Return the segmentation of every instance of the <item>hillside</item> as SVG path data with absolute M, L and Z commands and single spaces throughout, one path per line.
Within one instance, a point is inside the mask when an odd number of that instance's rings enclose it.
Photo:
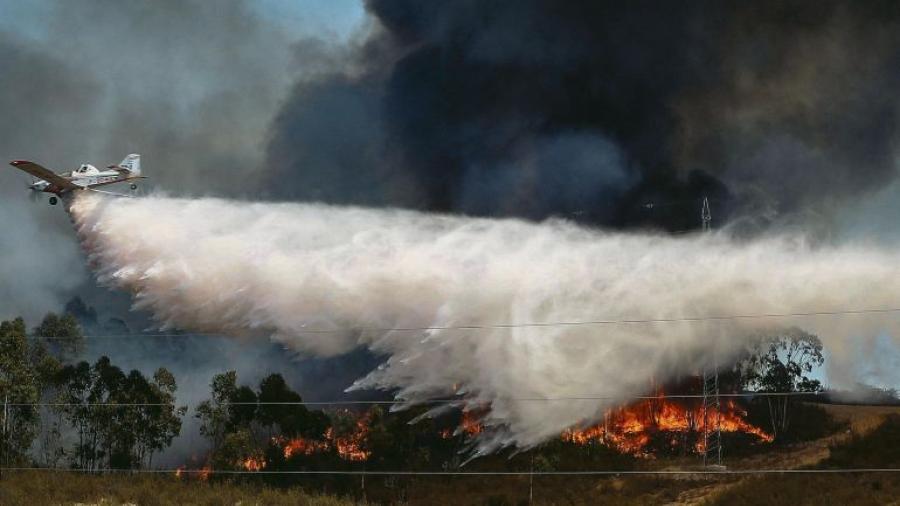
M 367 478 L 364 498 L 359 486 L 364 483 L 357 477 L 347 478 L 357 484 L 354 498 L 339 498 L 329 495 L 327 486 L 322 494 L 309 494 L 296 487 L 264 488 L 262 476 L 252 476 L 241 482 L 214 479 L 207 482 L 155 475 L 115 475 L 97 476 L 63 473 L 22 472 L 4 475 L 0 492 L 0 504 L 134 504 L 141 505 L 174 504 L 197 505 L 240 504 L 340 506 L 363 503 L 367 499 L 372 503 L 420 505 L 437 504 L 482 504 L 494 506 L 528 504 L 561 504 L 577 505 L 600 504 L 627 505 L 650 504 L 693 505 L 832 504 L 889 504 L 900 496 L 900 475 L 892 473 L 829 474 L 825 475 L 797 474 L 753 476 L 734 475 L 711 477 L 704 474 L 667 476 L 534 476 L 424 476 L 407 479 L 377 476 Z M 848 428 L 826 437 L 728 461 L 729 469 L 793 469 L 900 468 L 900 407 L 827 405 L 825 409 Z M 690 462 L 661 458 L 640 464 L 637 468 L 649 470 L 685 468 Z M 496 460 L 488 459 L 467 469 L 471 470 L 502 465 L 515 466 L 518 458 Z

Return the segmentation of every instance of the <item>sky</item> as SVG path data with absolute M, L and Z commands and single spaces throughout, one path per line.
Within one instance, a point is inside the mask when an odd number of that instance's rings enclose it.
M 297 46 L 315 41 L 339 47 L 365 29 L 365 11 L 360 1 L 313 1 L 135 2 L 123 4 L 92 0 L 75 2 L 1 0 L 0 5 L 0 57 L 4 59 L 0 110 L 6 119 L 0 131 L 0 153 L 5 160 L 29 159 L 61 172 L 83 163 L 106 166 L 133 152 L 142 153 L 148 191 L 158 187 L 172 193 L 242 196 L 257 194 L 267 184 L 260 176 L 268 127 L 295 80 L 301 78 L 309 66 Z M 8 169 L 0 173 L 1 208 L 7 222 L 15 224 L 0 241 L 9 261 L 0 262 L 0 317 L 25 316 L 31 323 L 48 311 L 59 310 L 72 295 L 93 291 L 64 212 L 46 205 L 33 205 L 23 190 L 29 178 Z
M 253 196 L 266 184 L 259 176 L 269 124 L 294 83 L 309 68 L 297 44 L 343 45 L 367 29 L 363 3 L 354 0 L 177 2 L 35 1 L 0 0 L 0 109 L 0 159 L 31 159 L 61 173 L 83 162 L 101 166 L 117 162 L 130 152 L 142 153 L 144 174 L 150 177 L 140 192 L 165 191 L 171 194 Z M 22 315 L 31 327 L 48 311 L 59 311 L 76 294 L 98 310 L 102 324 L 109 318 L 124 319 L 134 332 L 150 324 L 145 313 L 131 311 L 130 295 L 96 286 L 63 209 L 47 205 L 46 197 L 31 203 L 24 188 L 28 178 L 8 168 L 0 170 L 0 211 L 6 224 L 0 242 L 0 320 Z M 192 341 L 103 339 L 89 339 L 83 358 L 92 361 L 105 354 L 126 371 L 134 367 L 149 375 L 160 365 L 171 369 L 179 383 L 179 402 L 194 405 L 209 395 L 208 384 L 214 374 L 235 368 L 242 383 L 254 384 L 271 371 L 281 372 L 309 400 L 340 396 L 344 387 L 372 366 L 369 356 L 354 354 L 335 361 L 305 361 L 275 343 L 196 337 Z M 182 436 L 166 458 L 179 463 L 202 443 L 192 414 L 187 415 Z
M 715 225 L 727 222 L 749 235 L 761 229 L 801 227 L 822 241 L 897 242 L 896 131 L 896 14 L 836 3 L 791 17 L 763 2 L 757 12 L 746 12 L 739 2 L 720 2 L 722 12 L 679 4 L 666 16 L 648 16 L 622 2 L 589 2 L 566 10 L 546 1 L 421 3 L 397 0 L 309 0 L 112 2 L 104 0 L 0 1 L 0 159 L 31 159 L 61 172 L 86 161 L 101 166 L 140 151 L 149 182 L 141 192 L 160 191 L 173 195 L 304 201 L 405 208 L 475 216 L 570 219 L 591 226 L 681 231 L 697 227 L 697 197 L 711 195 Z M 73 295 L 80 295 L 104 315 L 125 318 L 137 329 L 146 324 L 146 315 L 131 312 L 129 295 L 96 287 L 62 209 L 28 200 L 20 173 L 0 169 L 0 212 L 8 225 L 0 238 L 0 319 L 24 315 L 32 325 L 47 311 L 59 311 Z M 228 347 L 215 353 L 223 361 L 250 353 Z M 259 356 L 277 356 L 283 367 L 293 359 L 268 346 Z M 895 355 L 886 339 L 879 352 L 889 367 Z M 121 359 L 132 365 L 142 350 L 122 350 Z M 353 375 L 368 362 L 354 356 Z M 184 370 L 197 366 L 200 357 L 191 357 Z M 793 19 L 811 20 L 799 31 Z M 646 202 L 666 203 L 649 211 Z

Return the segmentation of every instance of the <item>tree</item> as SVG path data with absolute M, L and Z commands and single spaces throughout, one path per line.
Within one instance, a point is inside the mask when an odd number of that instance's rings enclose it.
M 71 315 L 84 325 L 90 328 L 97 325 L 98 318 L 96 310 L 91 306 L 89 306 L 82 300 L 80 296 L 75 296 L 67 302 L 64 308 L 64 314 Z
M 280 374 L 271 374 L 261 380 L 258 392 L 247 386 L 238 386 L 235 370 L 213 376 L 211 384 L 211 398 L 199 404 L 195 416 L 201 420 L 200 432 L 211 441 L 211 461 L 220 465 L 231 466 L 249 457 L 260 458 L 266 453 L 262 450 L 270 445 L 276 435 L 290 438 L 301 437 L 322 440 L 331 423 L 329 416 L 319 410 L 311 411 L 301 404 L 302 397 L 290 388 Z M 349 435 L 355 427 L 355 421 L 348 420 L 343 426 Z
M 260 381 L 258 398 L 260 403 L 258 414 L 259 421 L 261 425 L 268 428 L 270 436 L 277 432 L 289 437 L 300 436 L 317 439 L 321 439 L 329 424 L 327 417 L 319 411 L 310 411 L 302 404 L 302 397 L 288 386 L 281 374 L 272 374 Z
M 261 458 L 262 452 L 259 447 L 249 429 L 245 428 L 240 428 L 235 431 L 227 433 L 220 448 L 212 455 L 211 462 L 213 468 L 220 469 L 229 469 L 240 468 L 242 462 L 249 457 L 257 458 Z
M 824 363 L 823 346 L 819 338 L 798 328 L 789 328 L 773 336 L 759 339 L 754 349 L 742 363 L 740 367 L 745 388 L 765 392 L 783 393 L 820 391 L 822 387 L 820 381 L 810 378 L 809 374 Z M 766 397 L 773 436 L 787 431 L 790 424 L 790 406 L 796 402 L 792 396 Z
M 170 446 L 175 437 L 179 435 L 181 427 L 181 420 L 187 410 L 187 406 L 175 407 L 175 394 L 177 387 L 174 375 L 164 368 L 160 368 L 153 374 L 154 384 L 148 386 L 146 398 L 147 402 L 156 403 L 156 405 L 148 406 L 144 413 L 144 418 L 148 423 L 139 440 L 142 459 L 145 454 L 148 460 L 148 466 L 152 464 L 152 457 L 154 453 Z
M 83 339 L 80 326 L 76 317 L 70 313 L 60 316 L 51 312 L 46 315 L 39 326 L 33 330 L 34 336 L 44 339 L 50 347 L 50 351 L 64 361 L 74 358 L 79 354 L 83 346 Z
M 157 369 L 152 382 L 136 369 L 126 374 L 104 355 L 92 366 L 83 361 L 63 367 L 59 374 L 59 398 L 63 404 L 62 411 L 80 437 L 74 453 L 73 464 L 82 469 L 98 469 L 104 465 L 113 468 L 133 468 L 152 464 L 152 455 L 168 446 L 180 432 L 181 418 L 188 408 L 175 406 L 175 392 L 177 388 L 174 376 L 165 369 Z
M 164 368 L 160 368 L 154 374 L 152 383 L 138 371 L 132 371 L 126 378 L 121 394 L 117 396 L 120 403 L 136 405 L 125 409 L 118 408 L 121 413 L 118 423 L 122 430 L 113 433 L 113 444 L 114 452 L 111 456 L 111 467 L 127 468 L 152 465 L 152 458 L 155 453 L 169 446 L 180 432 L 181 418 L 187 410 L 186 406 L 175 407 L 175 392 L 177 388 L 174 376 Z
M 212 444 L 213 453 L 217 452 L 225 441 L 225 436 L 233 430 L 234 422 L 244 417 L 233 415 L 231 410 L 235 407 L 230 404 L 237 394 L 237 371 L 228 371 L 214 376 L 209 386 L 212 391 L 212 398 L 201 402 L 197 407 L 196 417 L 200 420 L 200 434 L 208 438 Z
M 75 466 L 81 469 L 89 469 L 95 453 L 89 442 L 91 438 L 89 433 L 91 417 L 90 395 L 91 385 L 93 381 L 90 365 L 83 361 L 76 364 L 67 365 L 60 370 L 57 381 L 59 386 L 58 399 L 61 413 L 75 430 L 78 436 L 78 442 L 74 454 Z
M 29 342 L 24 321 L 20 317 L 14 320 L 0 322 L 0 400 L 4 405 L 0 417 L 0 455 L 3 465 L 19 463 L 27 459 L 29 449 L 37 434 L 40 423 L 40 413 L 35 403 L 39 402 L 45 387 L 56 372 L 58 364 L 38 341 Z

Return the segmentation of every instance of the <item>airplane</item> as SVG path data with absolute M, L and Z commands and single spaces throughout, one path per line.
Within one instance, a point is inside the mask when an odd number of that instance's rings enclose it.
M 49 205 L 56 205 L 59 198 L 66 198 L 76 191 L 91 191 L 118 196 L 130 196 L 96 189 L 96 187 L 123 182 L 131 182 L 129 188 L 133 191 L 137 189 L 136 180 L 147 178 L 141 175 L 140 160 L 140 154 L 128 154 L 119 165 L 109 165 L 106 170 L 102 171 L 89 164 L 83 164 L 78 168 L 67 173 L 57 174 L 33 162 L 22 160 L 11 161 L 10 165 L 29 174 L 38 179 L 30 184 L 28 188 L 37 193 L 45 192 L 53 194 L 49 200 Z

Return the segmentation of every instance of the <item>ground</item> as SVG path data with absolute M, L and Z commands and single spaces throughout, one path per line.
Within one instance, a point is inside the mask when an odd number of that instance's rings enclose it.
M 675 506 L 726 504 L 730 506 L 774 504 L 900 504 L 900 474 L 882 473 L 811 475 L 751 475 L 712 477 L 707 475 L 643 476 L 612 477 L 580 476 L 489 476 L 417 477 L 400 486 L 392 478 L 368 477 L 365 495 L 361 493 L 352 499 L 305 493 L 297 489 L 265 489 L 258 483 L 203 482 L 180 480 L 172 476 L 117 475 L 97 476 L 35 471 L 3 474 L 0 484 L 0 505 L 78 504 L 115 505 L 133 504 L 141 506 L 163 504 L 205 505 L 210 504 L 344 506 L 365 503 L 365 497 L 392 497 L 395 503 L 404 505 L 469 504 L 499 506 L 608 504 L 613 505 L 664 504 Z M 885 458 L 896 459 L 898 430 L 881 441 L 861 441 L 866 434 L 877 434 L 888 414 L 900 415 L 900 407 L 825 405 L 826 409 L 836 418 L 847 422 L 847 429 L 820 439 L 742 458 L 738 461 L 725 461 L 729 469 L 792 469 L 831 464 L 835 467 L 849 467 L 835 462 L 835 458 L 859 458 L 853 467 L 868 467 L 866 457 L 876 453 L 864 444 L 884 446 L 877 464 L 885 466 Z M 654 460 L 643 467 L 652 469 L 683 469 L 697 462 L 693 460 Z M 832 448 L 857 448 L 850 456 L 834 456 Z
M 778 451 L 765 453 L 746 458 L 729 466 L 734 469 L 795 469 L 814 466 L 826 460 L 830 455 L 830 446 L 847 442 L 853 434 L 860 435 L 868 434 L 882 423 L 887 415 L 900 413 L 900 406 L 822 405 L 838 421 L 847 421 L 848 427 L 845 431 L 812 441 L 791 446 Z M 726 503 L 732 506 L 739 504 L 764 504 L 768 501 L 775 501 L 779 498 L 769 497 L 763 502 L 740 502 L 734 496 L 742 491 L 749 495 L 755 495 L 758 500 L 764 499 L 760 494 L 760 480 L 779 484 L 783 492 L 799 484 L 799 492 L 811 497 L 810 490 L 817 490 L 816 483 L 823 480 L 828 483 L 845 482 L 851 489 L 861 485 L 861 476 L 850 477 L 838 475 L 819 476 L 777 475 L 768 475 L 762 478 L 749 476 L 737 479 L 728 478 L 684 491 L 673 501 L 665 504 L 672 506 L 681 506 Z M 835 495 L 836 504 L 855 504 Z M 789 504 L 801 504 L 785 496 L 783 502 Z M 894 484 L 897 480 L 890 475 L 887 481 Z M 821 504 L 819 497 L 812 504 Z M 749 486 L 755 489 L 746 490 Z

